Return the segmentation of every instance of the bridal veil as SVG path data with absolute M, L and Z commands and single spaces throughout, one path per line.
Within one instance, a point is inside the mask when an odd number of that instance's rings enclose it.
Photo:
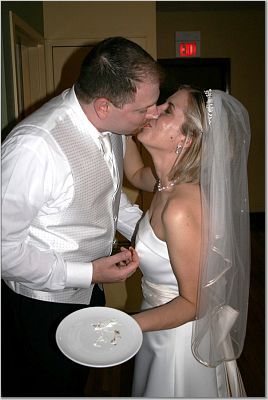
M 195 357 L 202 363 L 213 368 L 224 361 L 236 360 L 240 355 L 244 344 L 246 331 L 250 274 L 250 247 L 249 208 L 247 174 L 247 162 L 250 140 L 250 127 L 248 113 L 242 104 L 236 99 L 227 93 L 217 90 L 206 90 L 207 100 L 208 122 L 203 134 L 200 181 L 202 196 L 203 237 L 199 286 L 197 317 L 193 324 L 192 341 L 192 350 Z

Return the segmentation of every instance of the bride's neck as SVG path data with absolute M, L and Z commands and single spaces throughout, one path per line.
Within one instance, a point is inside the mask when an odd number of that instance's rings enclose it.
M 171 160 L 171 157 L 169 158 L 165 156 L 165 158 L 157 157 L 153 157 L 154 166 L 155 168 L 156 174 L 158 178 L 161 183 L 161 186 L 165 186 L 169 184 L 170 182 L 168 178 L 168 175 L 174 163 L 174 159 Z

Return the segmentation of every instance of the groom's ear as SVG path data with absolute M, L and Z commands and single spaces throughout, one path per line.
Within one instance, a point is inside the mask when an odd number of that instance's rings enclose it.
M 110 103 L 109 102 L 106 98 L 98 98 L 94 100 L 94 108 L 96 113 L 101 120 L 106 119 L 107 115 L 108 115 Z

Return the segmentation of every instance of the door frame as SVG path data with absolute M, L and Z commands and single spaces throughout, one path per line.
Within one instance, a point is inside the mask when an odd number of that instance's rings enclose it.
M 14 106 L 15 119 L 21 119 L 33 111 L 46 96 L 47 92 L 46 87 L 45 56 L 44 38 L 22 19 L 11 11 L 9 11 L 10 30 L 11 60 L 13 84 Z

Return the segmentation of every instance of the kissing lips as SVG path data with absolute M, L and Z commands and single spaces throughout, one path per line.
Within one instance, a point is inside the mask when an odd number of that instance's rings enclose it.
M 152 127 L 151 123 L 149 121 L 144 124 L 143 128 L 147 128 L 150 127 L 148 128 Z

